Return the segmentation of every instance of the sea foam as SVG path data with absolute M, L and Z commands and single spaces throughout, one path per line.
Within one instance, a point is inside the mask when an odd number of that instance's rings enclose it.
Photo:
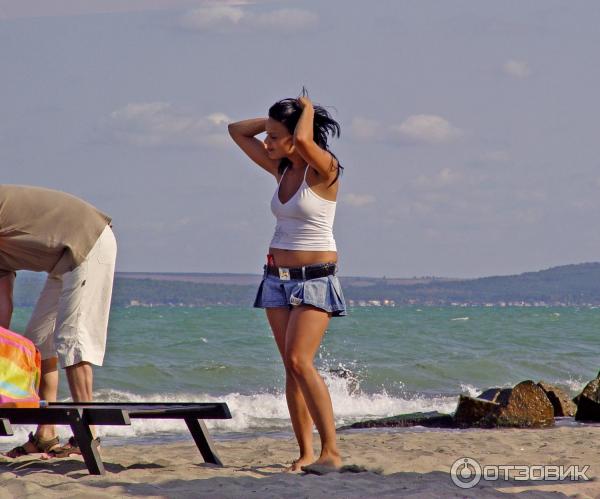
M 232 414 L 232 420 L 205 420 L 207 426 L 214 435 L 253 435 L 272 432 L 287 433 L 292 431 L 284 392 L 279 391 L 244 394 L 233 392 L 217 396 L 205 393 L 158 393 L 142 395 L 120 390 L 103 389 L 96 392 L 95 400 L 99 402 L 123 403 L 128 402 L 226 402 Z M 384 390 L 377 393 L 363 393 L 353 376 L 343 377 L 327 372 L 321 372 L 329 389 L 334 409 L 336 427 L 358 421 L 386 417 L 406 413 L 426 411 L 454 412 L 458 398 L 446 396 L 431 397 L 409 394 L 397 396 L 391 396 Z M 131 426 L 99 426 L 96 431 L 100 437 L 114 437 L 124 440 L 149 436 L 165 436 L 188 433 L 187 427 L 183 421 L 152 419 L 145 420 L 133 419 Z M 28 432 L 34 430 L 33 426 L 15 426 L 15 436 L 3 438 L 0 443 L 4 447 L 26 440 Z M 58 433 L 62 440 L 68 439 L 70 432 L 69 427 L 58 427 Z

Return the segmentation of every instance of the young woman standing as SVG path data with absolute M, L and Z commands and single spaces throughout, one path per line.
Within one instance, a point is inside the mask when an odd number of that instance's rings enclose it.
M 337 468 L 341 467 L 341 458 L 337 447 L 332 403 L 327 387 L 315 367 L 313 362 L 331 317 L 346 315 L 344 299 L 336 274 L 337 250 L 332 230 L 335 212 L 341 166 L 327 145 L 328 135 L 339 136 L 340 126 L 324 108 L 312 104 L 307 96 L 296 99 L 284 99 L 270 107 L 267 118 L 251 119 L 229 124 L 229 134 L 246 155 L 275 178 L 279 184 L 270 204 L 277 221 L 275 231 L 270 245 L 267 263 L 254 306 L 264 308 L 286 370 L 286 397 L 294 432 L 299 445 L 300 455 L 290 466 L 289 471 L 300 471 L 302 467 L 311 464 Z M 321 450 L 319 458 L 315 461 L 312 443 L 313 422 L 320 434 Z M 264 142 L 255 137 L 264 132 L 266 136 Z

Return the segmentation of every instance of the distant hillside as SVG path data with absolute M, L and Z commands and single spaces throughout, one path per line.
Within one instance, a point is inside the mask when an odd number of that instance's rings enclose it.
M 562 266 L 536 272 L 530 272 L 509 276 L 498 276 L 454 281 L 434 280 L 428 283 L 403 286 L 391 285 L 382 280 L 370 286 L 360 288 L 350 287 L 345 290 L 346 297 L 355 300 L 393 300 L 398 304 L 407 303 L 424 304 L 445 304 L 458 303 L 477 304 L 540 303 L 561 305 L 566 304 L 600 304 L 600 263 L 586 263 Z
M 578 305 L 587 304 L 600 305 L 600 263 L 585 263 L 558 267 L 518 275 L 489 277 L 474 279 L 413 278 L 409 279 L 356 277 L 340 277 L 346 298 L 357 304 L 374 303 L 387 301 L 397 304 L 448 305 L 453 303 L 477 305 L 492 304 L 519 304 Z M 228 305 L 249 305 L 252 301 L 261 276 L 250 274 L 190 274 L 117 273 L 115 280 L 113 303 L 118 306 L 152 304 L 165 304 L 198 306 L 219 304 Z M 15 294 L 15 304 L 22 306 L 32 305 L 43 284 L 43 276 L 30 273 L 19 273 Z

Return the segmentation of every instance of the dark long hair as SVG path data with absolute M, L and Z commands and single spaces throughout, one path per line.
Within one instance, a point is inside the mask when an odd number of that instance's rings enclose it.
M 333 163 L 333 157 L 338 163 L 337 175 L 332 184 L 336 182 L 343 168 L 336 156 L 329 148 L 328 143 L 328 134 L 332 137 L 339 137 L 341 129 L 339 123 L 333 119 L 329 112 L 324 107 L 314 104 L 313 139 L 317 145 L 331 154 Z M 287 98 L 277 102 L 271 106 L 268 112 L 269 117 L 283 124 L 293 136 L 297 124 L 302 113 L 302 109 L 297 99 L 291 98 Z M 287 167 L 291 165 L 291 161 L 287 158 L 282 158 L 279 164 L 278 171 L 281 176 Z M 306 90 L 303 87 L 302 95 L 307 96 Z

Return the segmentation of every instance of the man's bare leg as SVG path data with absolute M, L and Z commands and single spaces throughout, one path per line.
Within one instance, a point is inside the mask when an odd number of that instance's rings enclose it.
M 71 394 L 74 402 L 91 402 L 93 398 L 93 372 L 91 364 L 87 362 L 81 362 L 79 363 L 65 368 Z
M 91 363 L 85 362 L 81 362 L 65 368 L 66 373 L 72 398 L 74 402 L 93 402 L 93 371 Z M 95 427 L 90 425 L 90 429 L 94 438 L 96 437 Z
M 59 378 L 57 365 L 58 361 L 57 357 L 53 357 L 42 361 L 41 366 L 41 379 L 39 393 L 40 399 L 50 402 L 56 402 L 58 391 Z M 43 440 L 47 440 L 56 437 L 56 430 L 54 425 L 39 425 L 35 433 Z

